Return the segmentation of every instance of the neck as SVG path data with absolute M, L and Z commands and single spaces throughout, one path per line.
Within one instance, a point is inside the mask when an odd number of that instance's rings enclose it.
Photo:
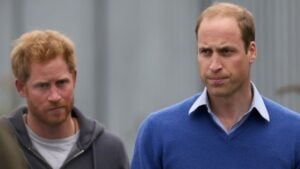
M 28 127 L 39 136 L 48 139 L 59 139 L 68 137 L 74 135 L 78 130 L 78 123 L 76 119 L 76 118 L 70 116 L 70 117 L 60 124 L 54 125 L 50 125 L 38 120 L 32 116 L 31 115 L 30 113 L 27 113 L 23 115 L 25 124 L 27 124 Z
M 233 125 L 237 123 L 247 112 L 251 106 L 253 95 L 250 86 L 250 90 L 249 91 L 249 87 L 247 91 L 240 94 L 239 93 L 235 95 L 228 97 L 214 97 L 210 98 L 211 109 L 220 120 L 227 130 L 231 129 Z

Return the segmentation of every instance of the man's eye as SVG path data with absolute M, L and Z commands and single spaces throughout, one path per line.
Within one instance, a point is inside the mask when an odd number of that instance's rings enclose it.
M 225 49 L 221 49 L 221 52 L 222 56 L 228 56 L 233 55 L 231 54 L 235 51 L 233 49 L 227 48 L 223 48 Z
M 200 49 L 199 51 L 200 55 L 207 56 L 205 57 L 210 56 L 211 56 L 212 52 L 210 49 Z
M 41 83 L 37 85 L 37 88 L 42 89 L 47 89 L 49 86 L 49 84 L 45 83 Z
M 57 85 L 61 87 L 62 87 L 66 84 L 67 84 L 68 81 L 66 80 L 59 80 L 61 81 L 57 81 Z

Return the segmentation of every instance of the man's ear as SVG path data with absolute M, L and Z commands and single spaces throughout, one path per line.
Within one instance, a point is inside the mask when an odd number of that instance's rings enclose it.
M 256 43 L 254 41 L 250 42 L 250 44 L 248 50 L 249 63 L 251 64 L 255 62 L 257 54 Z
M 18 79 L 16 79 L 15 82 L 15 84 L 17 91 L 20 95 L 20 96 L 25 97 L 26 96 L 25 87 L 25 83 Z

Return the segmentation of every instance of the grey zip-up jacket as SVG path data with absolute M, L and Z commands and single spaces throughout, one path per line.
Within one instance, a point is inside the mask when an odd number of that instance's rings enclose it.
M 77 117 L 80 125 L 80 129 L 79 138 L 76 143 L 76 148 L 72 150 L 72 151 L 65 161 L 61 168 L 62 169 L 129 169 L 129 163 L 124 146 L 120 139 L 106 130 L 104 128 L 100 123 L 94 120 L 90 119 L 85 116 L 75 107 L 72 111 L 72 116 Z M 26 157 L 27 164 L 29 169 L 51 169 L 51 167 L 46 161 L 38 152 L 33 146 L 30 139 L 25 126 L 24 120 L 22 115 L 27 112 L 27 107 L 21 107 L 10 113 L 7 117 L 3 117 L 2 122 L 7 123 L 4 125 L 8 125 L 9 129 L 19 142 L 20 146 L 24 153 Z

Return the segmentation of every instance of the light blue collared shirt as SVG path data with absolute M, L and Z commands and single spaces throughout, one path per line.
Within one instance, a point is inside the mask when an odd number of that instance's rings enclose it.
M 253 92 L 253 99 L 251 105 L 249 109 L 237 123 L 228 131 L 224 126 L 220 120 L 211 110 L 211 108 L 208 99 L 207 92 L 207 88 L 204 88 L 204 90 L 202 93 L 193 104 L 189 110 L 189 115 L 195 112 L 195 111 L 198 107 L 203 106 L 203 105 L 207 107 L 208 112 L 216 123 L 218 125 L 228 134 L 232 133 L 234 131 L 245 122 L 251 111 L 255 108 L 256 108 L 258 112 L 265 120 L 269 122 L 270 121 L 269 112 L 268 112 L 261 96 L 253 82 L 251 82 L 251 84 Z

